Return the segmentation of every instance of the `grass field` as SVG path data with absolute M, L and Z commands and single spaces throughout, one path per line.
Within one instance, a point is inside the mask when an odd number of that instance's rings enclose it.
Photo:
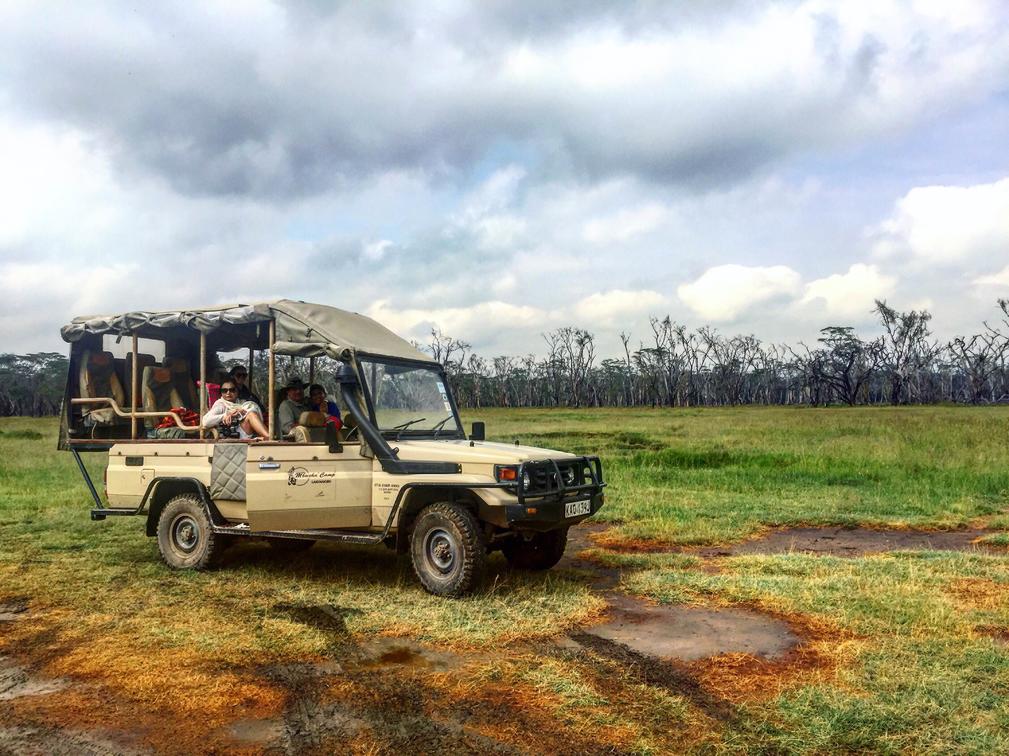
M 444 747 L 452 733 L 481 751 L 493 743 L 533 751 L 585 752 L 754 751 L 820 752 L 833 750 L 996 752 L 1009 750 L 1009 557 L 1001 553 L 1009 520 L 1009 408 L 944 408 L 623 410 L 490 410 L 468 413 L 487 422 L 489 438 L 601 455 L 610 486 L 600 518 L 611 525 L 584 556 L 600 570 L 617 571 L 617 591 L 671 606 L 743 607 L 786 621 L 803 640 L 795 652 L 776 662 L 734 652 L 670 667 L 674 685 L 646 664 L 552 641 L 602 618 L 608 604 L 591 569 L 569 568 L 538 575 L 511 572 L 496 555 L 483 588 L 472 598 L 450 602 L 423 594 L 404 560 L 381 548 L 319 546 L 293 558 L 253 543 L 230 549 L 222 570 L 201 574 L 167 572 L 138 520 L 88 522 L 87 494 L 68 454 L 55 452 L 55 421 L 0 418 L 0 605 L 26 604 L 26 619 L 0 623 L 0 649 L 42 674 L 75 682 L 57 693 L 0 701 L 0 728 L 56 722 L 67 729 L 92 730 L 121 715 L 140 742 L 164 750 L 236 747 L 234 721 L 275 721 L 310 689 L 316 706 L 357 712 L 350 749 L 366 753 Z M 988 528 L 992 552 L 894 552 L 854 558 L 792 554 L 703 557 L 692 546 L 739 542 L 774 526 L 849 525 L 937 529 Z M 374 664 L 367 653 L 390 639 L 407 639 L 424 650 L 416 664 Z M 328 661 L 342 663 L 341 673 L 316 679 L 303 670 Z M 107 713 L 98 724 L 88 706 L 94 701 Z

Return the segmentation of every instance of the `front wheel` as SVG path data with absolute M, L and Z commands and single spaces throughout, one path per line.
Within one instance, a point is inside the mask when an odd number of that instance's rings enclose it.
M 176 570 L 187 569 L 205 570 L 213 567 L 225 545 L 222 539 L 215 535 L 203 504 L 193 495 L 181 495 L 173 498 L 166 504 L 159 517 L 157 533 L 159 549 L 163 559 L 168 566 Z
M 459 597 L 471 591 L 482 575 L 486 560 L 486 547 L 479 523 L 471 511 L 457 504 L 445 503 L 434 503 L 423 509 L 415 521 L 411 534 L 410 549 L 413 568 L 424 588 L 432 594 L 447 597 Z
M 568 532 L 568 528 L 533 534 L 527 541 L 521 534 L 502 542 L 502 552 L 511 566 L 518 569 L 541 570 L 549 569 L 556 565 L 562 557 L 566 548 Z

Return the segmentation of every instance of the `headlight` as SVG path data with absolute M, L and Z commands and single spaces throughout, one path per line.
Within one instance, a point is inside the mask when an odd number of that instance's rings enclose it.
M 530 474 L 527 471 L 522 473 L 522 481 L 523 489 L 527 491 L 532 487 Z

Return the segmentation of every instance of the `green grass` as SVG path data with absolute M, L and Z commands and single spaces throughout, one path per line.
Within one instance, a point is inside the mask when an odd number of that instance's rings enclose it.
M 380 635 L 404 636 L 436 645 L 474 651 L 465 671 L 433 678 L 463 701 L 506 692 L 578 743 L 596 739 L 633 752 L 1005 752 L 1009 743 L 1009 558 L 998 554 L 931 552 L 897 553 L 854 559 L 792 555 L 731 557 L 714 563 L 689 554 L 591 551 L 591 558 L 622 570 L 620 590 L 663 603 L 747 607 L 785 617 L 808 636 L 818 664 L 724 668 L 715 660 L 690 666 L 700 683 L 731 701 L 737 716 L 717 722 L 684 697 L 649 684 L 604 658 L 548 651 L 547 639 L 597 614 L 603 603 L 584 574 L 560 571 L 533 576 L 510 572 L 496 555 L 482 590 L 462 602 L 436 599 L 422 592 L 405 560 L 382 548 L 322 546 L 292 558 L 251 543 L 228 550 L 223 570 L 201 574 L 168 572 L 138 519 L 88 521 L 88 495 L 69 454 L 55 452 L 55 421 L 0 418 L 0 602 L 27 596 L 34 620 L 0 626 L 0 649 L 40 654 L 54 673 L 110 681 L 137 699 L 177 708 L 194 699 L 207 718 L 232 716 L 236 689 L 252 700 L 267 700 L 271 692 L 247 675 L 258 665 L 332 657 Z M 601 518 L 613 523 L 617 537 L 680 544 L 731 543 L 770 526 L 812 524 L 954 528 L 981 524 L 1009 528 L 1009 408 L 946 408 L 622 410 L 481 410 L 467 416 L 486 421 L 491 438 L 601 455 L 610 485 Z M 101 455 L 86 455 L 96 480 L 101 481 Z M 993 532 L 987 540 L 1004 545 L 1007 535 Z
M 618 521 L 622 536 L 686 544 L 729 542 L 744 538 L 769 525 L 860 525 L 954 529 L 1009 507 L 1009 445 L 998 441 L 1009 436 L 1009 408 L 773 408 L 654 410 L 484 410 L 470 414 L 487 422 L 489 437 L 600 455 L 610 487 L 600 519 Z

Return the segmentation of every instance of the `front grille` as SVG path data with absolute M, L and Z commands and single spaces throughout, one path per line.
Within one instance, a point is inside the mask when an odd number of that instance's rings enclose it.
M 528 485 L 522 484 L 523 494 L 535 496 L 568 491 L 588 490 L 602 484 L 601 466 L 597 457 L 579 457 L 579 458 L 559 460 L 542 460 L 523 463 L 522 472 L 528 474 Z

